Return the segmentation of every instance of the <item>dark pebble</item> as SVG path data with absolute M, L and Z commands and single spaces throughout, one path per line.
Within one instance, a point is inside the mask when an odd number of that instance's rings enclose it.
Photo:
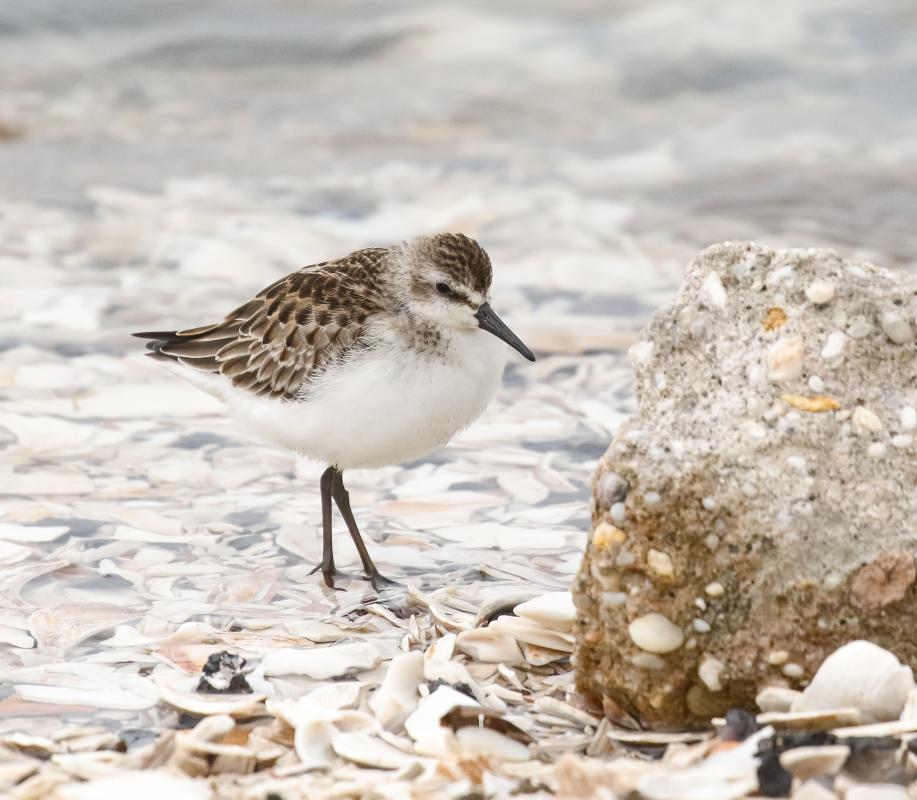
M 788 797 L 792 788 L 792 775 L 780 764 L 779 757 L 775 751 L 763 756 L 757 770 L 757 776 L 759 784 L 759 791 L 762 796 L 769 797 Z

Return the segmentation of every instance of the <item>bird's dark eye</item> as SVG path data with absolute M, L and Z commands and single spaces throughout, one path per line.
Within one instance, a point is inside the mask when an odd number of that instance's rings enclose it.
M 453 294 L 453 290 L 448 284 L 444 283 L 437 283 L 435 287 L 437 292 L 441 295 L 448 296 Z

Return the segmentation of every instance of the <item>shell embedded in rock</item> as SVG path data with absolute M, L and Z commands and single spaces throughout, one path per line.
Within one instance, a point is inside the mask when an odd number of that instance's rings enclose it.
M 642 650 L 656 654 L 666 654 L 679 648 L 684 642 L 684 636 L 683 631 L 662 614 L 651 612 L 632 621 L 628 627 L 628 633 L 632 641 Z
M 859 709 L 863 723 L 898 719 L 904 708 L 909 693 L 915 686 L 912 670 L 901 663 L 894 654 L 870 642 L 859 640 L 843 645 L 826 658 L 801 696 L 793 704 L 792 711 L 810 711 L 849 707 Z
M 572 593 L 568 591 L 563 591 L 544 594 L 521 603 L 514 608 L 514 613 L 518 616 L 526 618 L 546 627 L 566 633 L 571 633 L 576 615 L 576 611 L 572 598 Z

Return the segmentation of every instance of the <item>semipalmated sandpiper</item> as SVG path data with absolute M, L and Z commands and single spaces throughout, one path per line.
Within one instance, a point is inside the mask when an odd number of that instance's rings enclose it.
M 358 530 L 343 481 L 343 469 L 380 467 L 417 459 L 437 449 L 481 414 L 499 386 L 507 352 L 500 339 L 533 362 L 534 354 L 497 316 L 488 302 L 492 276 L 490 257 L 477 242 L 461 234 L 443 233 L 389 246 L 357 251 L 340 259 L 302 268 L 277 281 L 217 323 L 179 331 L 142 332 L 134 335 L 148 339 L 149 356 L 167 363 L 202 388 L 225 402 L 244 428 L 262 438 L 329 465 L 321 477 L 323 554 L 320 566 L 326 584 L 333 589 L 336 572 L 332 547 L 331 502 L 335 501 L 360 556 L 365 575 L 376 590 L 391 582 L 378 572 Z

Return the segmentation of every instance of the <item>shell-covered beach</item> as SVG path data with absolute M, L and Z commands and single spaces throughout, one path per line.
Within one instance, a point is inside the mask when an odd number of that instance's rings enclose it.
M 631 762 L 644 769 L 692 764 L 717 743 L 708 732 L 652 733 L 618 730 L 583 703 L 574 685 L 571 587 L 591 533 L 593 472 L 618 427 L 634 411 L 633 373 L 626 354 L 657 307 L 674 298 L 688 260 L 712 242 L 749 239 L 773 247 L 830 247 L 847 258 L 917 272 L 916 13 L 899 3 L 781 2 L 763 8 L 727 3 L 306 3 L 42 2 L 0 8 L 0 784 L 14 798 L 98 798 L 168 791 L 179 798 L 624 796 Z M 319 465 L 244 438 L 214 400 L 145 358 L 132 331 L 213 321 L 293 268 L 438 229 L 462 231 L 479 240 L 494 260 L 494 306 L 539 356 L 535 365 L 512 358 L 501 391 L 485 415 L 443 450 L 419 462 L 347 475 L 353 504 L 379 569 L 411 587 L 398 602 L 382 603 L 364 581 L 331 593 L 311 570 L 321 557 Z M 431 712 L 407 723 L 419 702 L 453 691 L 490 710 L 496 722 L 439 724 Z M 224 652 L 244 657 L 246 693 L 197 692 L 207 660 Z M 339 520 L 335 532 L 338 564 L 352 572 L 360 563 Z

